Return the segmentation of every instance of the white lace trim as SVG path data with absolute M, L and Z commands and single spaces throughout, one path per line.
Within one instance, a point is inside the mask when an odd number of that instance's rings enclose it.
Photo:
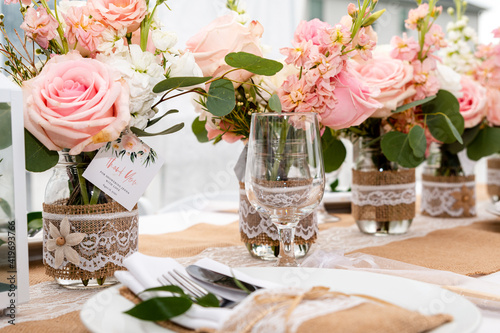
M 52 220 L 61 220 L 66 216 L 70 221 L 77 220 L 84 220 L 88 217 L 89 219 L 98 220 L 110 219 L 101 226 L 98 232 L 88 233 L 84 241 L 74 247 L 80 255 L 80 263 L 78 267 L 84 271 L 93 272 L 97 271 L 105 267 L 109 263 L 121 266 L 124 259 L 138 250 L 129 244 L 138 244 L 138 212 L 136 210 L 132 212 L 127 212 L 129 217 L 135 216 L 127 230 L 119 230 L 115 228 L 115 224 L 113 220 L 124 217 L 113 214 L 97 214 L 84 216 L 83 219 L 69 215 L 59 214 L 50 214 L 44 213 L 42 217 Z M 43 251 L 43 257 L 44 263 L 55 269 L 63 268 L 70 262 L 65 258 L 62 265 L 57 268 L 55 264 L 55 252 Z M 51 238 L 48 233 L 48 229 L 44 227 L 43 244 L 44 249 L 46 249 L 46 242 Z M 116 250 L 108 255 L 101 253 L 103 248 L 109 250 L 112 246 L 116 246 Z M 76 229 L 71 225 L 71 232 L 82 232 Z
M 311 196 L 311 191 L 312 185 L 308 185 L 288 187 L 281 187 L 271 188 L 254 183 L 253 188 L 256 197 L 260 198 L 259 200 L 263 205 L 278 208 L 294 207 L 307 205 L 309 202 L 308 198 Z
M 240 224 L 240 229 L 249 239 L 254 238 L 263 233 L 273 240 L 278 240 L 279 236 L 275 226 L 273 224 L 269 219 L 263 218 L 247 200 L 242 199 L 242 196 L 246 197 L 246 191 L 240 188 L 239 218 Z M 311 223 L 306 225 L 299 223 L 296 228 L 295 235 L 307 241 L 318 232 L 317 217 L 315 213 L 313 213 L 313 219 Z M 253 215 L 257 215 L 260 220 L 260 222 L 254 225 L 248 222 Z
M 432 216 L 441 216 L 444 214 L 454 217 L 459 217 L 464 215 L 464 207 L 455 208 L 453 207 L 457 201 L 451 194 L 461 191 L 464 184 L 472 193 L 475 201 L 475 182 L 451 183 L 430 182 L 422 181 L 421 210 Z M 476 215 L 476 208 L 475 205 L 469 208 L 469 215 Z
M 358 206 L 373 206 L 377 207 L 384 206 L 393 206 L 401 204 L 413 204 L 416 200 L 416 194 L 415 183 L 409 183 L 405 184 L 379 185 L 376 186 L 352 184 L 352 203 Z
M 493 185 L 500 186 L 500 169 L 494 169 L 488 168 L 487 173 L 487 184 L 489 185 Z
M 42 216 L 44 219 L 57 220 L 61 220 L 65 217 L 67 217 L 69 221 L 89 221 L 102 220 L 107 218 L 116 219 L 126 218 L 134 216 L 138 214 L 137 210 L 133 210 L 131 211 L 127 211 L 114 213 L 102 214 L 86 214 L 76 215 L 56 214 L 52 213 L 42 212 Z

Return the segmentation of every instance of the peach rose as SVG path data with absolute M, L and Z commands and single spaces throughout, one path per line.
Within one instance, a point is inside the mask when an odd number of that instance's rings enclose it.
M 460 104 L 460 112 L 464 119 L 465 123 L 465 128 L 471 128 L 479 124 L 486 115 L 487 111 L 487 106 L 486 89 L 468 76 L 462 75 L 461 81 L 462 89 L 461 91 L 463 95 L 458 100 Z
M 263 27 L 258 21 L 252 21 L 247 27 L 236 21 L 236 15 L 229 14 L 224 16 L 219 17 L 191 38 L 186 43 L 186 50 L 191 52 L 194 56 L 196 62 L 201 69 L 204 76 L 218 76 L 233 68 L 225 63 L 224 59 L 227 54 L 233 52 L 248 52 L 262 57 L 262 53 L 259 44 L 263 31 Z M 254 75 L 244 70 L 236 70 L 225 77 L 242 83 Z
M 334 129 L 341 129 L 359 125 L 369 117 L 377 110 L 384 106 L 374 99 L 378 94 L 377 88 L 371 89 L 363 84 L 362 80 L 358 79 L 357 75 L 349 67 L 345 71 L 341 71 L 338 75 L 331 79 L 335 81 L 334 94 L 337 102 L 334 108 L 319 114 L 321 118 L 321 124 Z
M 88 0 L 88 5 L 92 14 L 95 19 L 100 21 L 107 26 L 110 26 L 117 30 L 124 28 L 126 28 L 128 33 L 136 31 L 139 27 L 147 12 L 147 4 L 145 0 Z
M 500 91 L 499 89 L 491 88 L 487 88 L 487 120 L 494 126 L 500 126 Z
M 388 56 L 380 55 L 374 55 L 373 59 L 360 63 L 354 63 L 353 69 L 359 74 L 359 77 L 366 85 L 380 89 L 380 95 L 373 98 L 384 105 L 370 117 L 383 118 L 391 116 L 393 110 L 404 104 L 404 100 L 414 95 L 416 91 L 413 87 L 408 85 L 412 83 L 413 75 L 413 67 L 407 62 L 397 59 L 393 59 Z
M 69 154 L 76 155 L 83 151 L 92 151 L 99 148 L 109 141 L 117 139 L 130 120 L 128 86 L 116 71 L 107 65 L 94 59 L 84 58 L 75 51 L 65 55 L 55 56 L 49 60 L 39 75 L 34 78 L 23 83 L 23 90 L 25 101 L 24 116 L 26 129 L 50 150 L 71 149 Z

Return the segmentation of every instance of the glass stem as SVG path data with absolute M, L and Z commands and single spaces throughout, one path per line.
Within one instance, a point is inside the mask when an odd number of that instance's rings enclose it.
M 298 265 L 295 259 L 295 249 L 294 245 L 295 231 L 295 226 L 283 225 L 276 223 L 275 224 L 278 230 L 279 237 L 280 243 L 280 251 L 278 259 L 276 266 L 282 266 L 297 267 Z

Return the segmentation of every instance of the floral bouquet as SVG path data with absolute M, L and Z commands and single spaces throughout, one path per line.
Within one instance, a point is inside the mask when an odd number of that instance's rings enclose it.
M 69 287 L 92 284 L 101 285 L 107 283 L 115 270 L 124 269 L 121 265 L 122 259 L 137 250 L 138 209 L 127 210 L 83 177 L 83 172 L 100 148 L 112 149 L 117 158 L 125 158 L 147 165 L 154 164 L 157 157 L 154 151 L 143 144 L 138 137 L 172 133 L 182 128 L 183 124 L 174 125 L 158 133 L 150 133 L 145 130 L 167 115 L 178 111 L 171 110 L 153 119 L 157 112 L 153 87 L 165 78 L 182 74 L 201 75 L 190 54 L 175 50 L 176 37 L 174 33 L 162 30 L 154 13 L 165 1 L 157 1 L 151 9 L 147 0 L 116 1 L 112 0 L 62 1 L 49 4 L 46 0 L 32 1 L 23 0 L 20 6 L 23 22 L 20 28 L 25 32 L 22 38 L 16 29 L 17 40 L 8 35 L 2 23 L 1 28 L 5 42 L 0 45 L 0 51 L 7 59 L 4 69 L 23 89 L 27 166 L 28 171 L 44 171 L 57 165 L 47 187 L 43 212 L 44 226 L 44 264 L 48 275 L 55 277 L 58 282 Z M 6 1 L 13 7 L 18 1 Z

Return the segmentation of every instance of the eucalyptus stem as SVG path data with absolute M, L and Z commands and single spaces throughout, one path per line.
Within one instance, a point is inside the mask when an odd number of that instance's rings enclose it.
M 78 182 L 79 180 L 80 190 L 81 196 L 83 200 L 83 204 L 85 205 L 89 205 L 89 200 L 88 193 L 87 189 L 86 182 L 83 176 L 83 170 L 77 166 Z
M 273 166 L 271 176 L 271 180 L 277 180 L 280 164 L 281 164 L 287 138 L 288 131 L 289 127 L 288 122 L 285 120 L 283 124 L 282 124 L 279 144 L 278 151 L 275 156 L 273 163 Z

